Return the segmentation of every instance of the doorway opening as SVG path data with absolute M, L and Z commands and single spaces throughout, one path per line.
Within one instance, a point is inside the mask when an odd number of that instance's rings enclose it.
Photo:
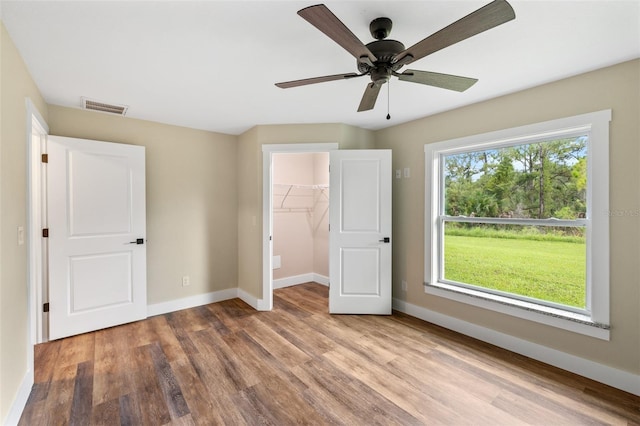
M 273 178 L 272 186 L 273 206 L 273 229 L 272 233 L 273 243 L 273 288 L 276 289 L 309 282 L 315 282 L 328 286 L 329 276 L 329 153 L 277 153 L 272 156 Z
M 273 306 L 273 288 L 281 288 L 312 281 L 325 285 L 329 283 L 329 152 L 338 149 L 338 143 L 326 143 L 324 144 L 305 144 L 263 145 L 263 310 L 271 310 Z

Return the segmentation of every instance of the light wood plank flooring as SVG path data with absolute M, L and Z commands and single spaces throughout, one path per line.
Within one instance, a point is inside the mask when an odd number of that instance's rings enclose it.
M 521 425 L 640 424 L 640 398 L 441 328 L 396 312 L 393 316 L 331 316 L 327 314 L 327 287 L 311 283 L 274 291 L 274 311 L 257 312 L 237 299 L 154 317 L 146 320 L 36 346 L 35 382 L 20 425 L 151 425 L 336 424 L 359 425 L 386 424 L 411 425 Z

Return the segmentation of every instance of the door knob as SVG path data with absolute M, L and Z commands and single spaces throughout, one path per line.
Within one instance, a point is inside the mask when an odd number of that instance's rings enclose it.
M 129 242 L 128 244 L 135 244 L 139 245 L 144 244 L 144 240 L 143 238 L 139 238 L 134 241 Z
M 390 243 L 390 237 L 384 237 L 383 239 L 379 240 L 379 242 Z

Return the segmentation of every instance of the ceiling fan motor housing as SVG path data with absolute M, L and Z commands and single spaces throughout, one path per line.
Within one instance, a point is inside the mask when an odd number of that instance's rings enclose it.
M 365 73 L 372 72 L 372 80 L 375 81 L 373 77 L 373 70 L 383 71 L 385 70 L 388 74 L 387 81 L 392 72 L 400 68 L 403 64 L 392 64 L 392 60 L 396 55 L 405 50 L 405 46 L 401 42 L 394 40 L 377 40 L 365 45 L 377 59 L 373 64 L 373 67 L 365 62 L 358 61 L 357 66 L 360 73 Z

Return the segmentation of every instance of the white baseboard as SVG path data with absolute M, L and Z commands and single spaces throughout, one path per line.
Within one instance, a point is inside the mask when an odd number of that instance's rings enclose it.
M 194 307 L 231 299 L 238 297 L 239 288 L 231 288 L 230 289 L 222 290 L 188 297 L 150 305 L 147 306 L 147 315 L 149 317 L 177 311 Z
M 10 408 L 6 418 L 2 421 L 2 425 L 8 426 L 17 425 L 25 407 L 34 383 L 34 375 L 33 370 L 29 370 L 25 375 L 21 383 L 14 401 Z
M 273 289 L 278 289 L 292 286 L 313 281 L 314 276 L 313 272 L 304 274 L 282 278 L 273 280 Z
M 399 311 L 426 321 L 497 346 L 528 357 L 597 381 L 636 395 L 640 396 L 640 375 L 635 374 L 617 369 L 541 345 L 458 319 L 397 299 L 393 299 L 393 308 Z
M 315 273 L 313 275 L 314 277 L 313 282 L 326 286 L 329 286 L 329 277 Z
M 262 299 L 259 300 L 242 289 L 235 288 L 223 290 L 184 298 L 150 305 L 147 308 L 147 314 L 149 317 L 191 308 L 208 304 L 229 300 L 235 298 L 239 298 L 252 307 L 257 310 L 265 310 L 261 308 Z
M 329 278 L 325 276 L 315 273 L 314 272 L 293 276 L 277 279 L 273 279 L 273 288 L 278 289 L 292 286 L 305 283 L 311 282 L 315 282 L 324 285 L 328 286 Z
M 266 309 L 261 309 L 262 305 L 262 299 L 258 299 L 247 292 L 243 290 L 238 288 L 237 291 L 237 297 L 258 311 L 264 310 Z

